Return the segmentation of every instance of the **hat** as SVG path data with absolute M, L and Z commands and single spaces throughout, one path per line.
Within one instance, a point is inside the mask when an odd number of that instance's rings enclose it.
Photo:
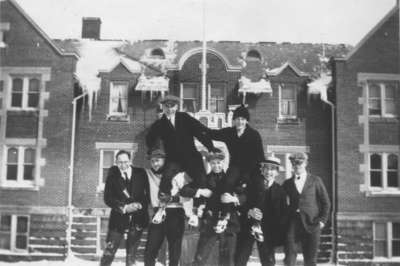
M 242 105 L 238 107 L 234 110 L 233 114 L 233 118 L 232 119 L 234 120 L 239 117 L 245 118 L 248 122 L 250 119 L 250 115 L 248 109 L 243 105 Z
M 213 152 L 209 152 L 206 156 L 207 161 L 216 160 L 223 160 L 225 159 L 225 155 L 224 152 L 223 152 L 219 149 L 215 148 Z
M 148 159 L 157 158 L 165 158 L 166 156 L 165 152 L 161 149 L 155 149 L 151 151 L 148 154 Z
M 302 152 L 297 152 L 299 153 L 294 153 L 289 156 L 289 160 L 293 163 L 294 162 L 303 162 L 308 160 L 308 158 L 307 154 Z
M 172 102 L 176 104 L 179 104 L 181 100 L 179 97 L 172 95 L 167 95 L 161 99 L 160 103 L 163 104 L 167 103 L 168 102 Z
M 281 161 L 278 157 L 272 156 L 270 156 L 265 159 L 264 159 L 260 162 L 260 166 L 262 167 L 266 165 L 271 165 L 276 166 L 278 171 L 283 171 L 285 170 L 283 166 L 281 165 Z
M 281 160 L 278 158 L 274 156 L 270 156 L 265 159 L 264 159 L 259 163 L 262 165 L 267 164 L 271 164 L 279 167 L 281 164 Z

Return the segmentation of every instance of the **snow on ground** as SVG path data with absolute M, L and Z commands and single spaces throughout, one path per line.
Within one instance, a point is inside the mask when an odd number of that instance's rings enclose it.
M 71 258 L 68 258 L 64 261 L 50 261 L 46 260 L 30 262 L 1 262 L 0 264 L 3 266 L 95 266 L 99 265 L 99 261 L 93 261 L 85 260 L 75 257 L 72 256 Z M 126 262 L 118 261 L 117 261 L 112 263 L 113 266 L 124 266 Z M 257 266 L 261 265 L 260 263 L 256 262 L 250 262 L 246 265 L 249 266 Z M 322 264 L 317 264 L 320 266 L 340 266 L 338 265 L 328 263 L 324 263 Z M 143 266 L 143 262 L 139 262 L 135 265 L 138 266 Z M 156 266 L 162 266 L 162 264 L 157 263 Z M 281 265 L 283 264 L 277 263 L 277 266 Z

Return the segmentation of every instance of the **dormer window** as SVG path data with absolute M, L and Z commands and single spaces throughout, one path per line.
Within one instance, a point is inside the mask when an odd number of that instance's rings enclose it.
M 163 50 L 159 48 L 155 48 L 157 49 L 153 49 L 151 52 L 151 57 L 157 59 L 165 59 L 165 55 Z
M 256 50 L 252 50 L 248 51 L 248 52 L 246 56 L 246 60 L 253 61 L 261 61 L 261 57 L 260 53 Z

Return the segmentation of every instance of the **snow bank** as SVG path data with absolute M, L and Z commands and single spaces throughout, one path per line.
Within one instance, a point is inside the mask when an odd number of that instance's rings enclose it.
M 308 84 L 308 89 L 309 87 L 308 93 L 313 94 L 320 94 L 321 100 L 325 101 L 326 102 L 328 101 L 328 97 L 327 92 L 330 84 L 332 80 L 332 77 L 329 75 L 323 73 L 319 78 L 315 80 Z

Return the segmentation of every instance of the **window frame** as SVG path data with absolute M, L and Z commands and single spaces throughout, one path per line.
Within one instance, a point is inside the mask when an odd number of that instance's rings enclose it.
M 108 117 L 128 117 L 129 97 L 129 81 L 121 80 L 112 80 L 114 81 L 110 81 L 109 98 L 109 106 Z M 113 103 L 112 91 L 116 85 L 117 84 L 121 84 L 126 85 L 126 112 L 113 112 L 112 109 Z M 118 97 L 118 100 L 123 98 Z
M 279 119 L 296 119 L 298 116 L 298 96 L 297 98 L 298 89 L 296 85 L 294 84 L 281 84 L 278 86 L 279 110 Z M 295 113 L 294 115 L 284 114 L 283 113 L 283 109 L 282 107 L 284 99 L 283 100 L 283 89 L 287 86 L 293 90 L 294 90 L 294 98 L 291 100 L 289 100 L 285 99 L 288 102 L 294 102 L 294 107 Z
M 379 191 L 396 192 L 400 192 L 400 158 L 399 154 L 393 153 L 395 152 L 377 152 L 373 151 L 375 152 L 369 152 L 368 155 L 368 186 L 371 191 Z M 378 187 L 379 186 L 372 186 L 371 183 L 371 171 L 377 171 L 380 169 L 371 169 L 371 156 L 376 154 L 381 157 L 381 167 L 380 171 L 382 180 L 382 186 Z M 397 167 L 398 187 L 396 188 L 392 187 L 388 187 L 388 156 L 393 155 L 397 156 Z
M 390 259 L 400 260 L 400 255 L 398 256 L 393 256 L 392 248 L 393 240 L 400 240 L 400 238 L 398 239 L 393 239 L 393 224 L 400 224 L 400 221 L 374 221 L 373 224 L 373 259 L 375 260 Z M 382 257 L 382 256 L 375 256 L 376 250 L 375 242 L 377 241 L 384 241 L 386 242 L 387 256 Z M 383 239 L 376 239 L 376 224 L 378 223 L 383 223 L 386 227 L 386 239 L 382 240 Z
M 397 92 L 396 94 L 396 90 L 400 90 L 400 82 L 397 80 L 375 80 L 371 79 L 366 82 L 366 91 L 367 113 L 368 117 L 378 117 L 395 118 L 399 116 L 396 113 L 392 114 L 391 113 L 387 113 L 387 107 L 386 102 L 388 99 L 386 96 L 386 84 L 391 83 L 396 84 L 398 85 L 395 85 L 395 94 L 394 98 L 388 98 L 394 100 L 395 103 L 396 101 L 396 96 L 398 97 L 399 93 Z M 380 92 L 380 97 L 375 97 L 371 100 L 375 100 L 379 99 L 380 105 L 380 114 L 370 114 L 370 104 L 369 102 L 371 99 L 369 95 L 369 91 L 371 83 L 377 84 L 379 86 Z
M 20 253 L 28 253 L 29 251 L 29 246 L 30 226 L 30 215 L 22 214 L 21 214 L 0 213 L 0 219 L 4 216 L 11 216 L 10 235 L 10 249 L 0 249 L 0 253 L 2 251 L 8 251 Z M 17 222 L 19 217 L 26 217 L 27 219 L 27 229 L 25 233 L 23 233 L 26 237 L 26 248 L 24 249 L 17 248 L 16 245 L 17 240 L 17 236 L 21 234 L 17 232 L 17 228 L 18 226 Z
M 115 153 L 113 155 L 113 164 L 109 167 L 116 165 L 115 160 L 117 159 L 115 158 L 116 154 L 122 149 L 114 148 L 103 148 L 99 149 L 100 153 L 99 168 L 99 176 L 98 180 L 97 191 L 100 192 L 104 191 L 105 186 L 105 182 L 103 182 L 104 177 L 103 173 L 104 167 L 103 165 L 104 153 L 106 151 Z M 131 158 L 131 164 L 133 160 L 135 151 L 132 149 L 123 149 L 125 150 L 129 152 L 130 152 Z
M 2 187 L 25 188 L 31 188 L 37 186 L 37 170 L 38 166 L 37 153 L 37 148 L 32 145 L 4 145 L 4 159 L 3 163 L 4 169 L 4 176 L 2 180 Z M 7 180 L 8 162 L 8 151 L 12 148 L 16 148 L 18 152 L 17 163 L 17 180 Z M 25 168 L 23 168 L 27 165 L 25 162 L 25 150 L 32 149 L 35 157 L 33 163 L 33 180 L 25 180 L 24 177 Z M 27 164 L 30 165 L 32 164 Z
M 7 108 L 9 110 L 23 110 L 32 111 L 37 110 L 41 107 L 40 106 L 42 87 L 42 79 L 40 75 L 35 74 L 25 75 L 17 74 L 14 74 L 10 75 L 10 89 L 8 95 L 8 99 Z M 14 80 L 16 79 L 21 79 L 22 81 L 21 104 L 21 106 L 12 106 L 13 88 Z M 38 94 L 38 98 L 37 107 L 30 107 L 29 104 L 29 96 L 33 93 L 29 90 L 30 88 L 30 81 L 35 79 L 38 80 L 38 84 L 39 86 L 37 94 Z
M 208 110 L 213 113 L 225 113 L 226 111 L 227 104 L 226 89 L 226 84 L 222 82 L 215 82 L 213 83 L 208 83 L 208 97 L 207 101 L 208 105 Z M 217 110 L 218 105 L 217 103 L 222 101 L 223 103 L 223 111 L 220 111 L 216 110 L 216 112 L 212 112 L 211 109 L 211 103 L 212 99 L 215 99 L 215 104 Z M 223 92 L 223 96 L 217 97 L 212 97 L 213 85 L 215 85 L 214 89 L 219 88 L 218 86 L 220 85 Z
M 183 111 L 184 103 L 185 100 L 191 100 L 196 104 L 196 108 L 195 112 L 191 112 L 187 111 L 184 112 L 192 113 L 196 113 L 200 111 L 201 107 L 201 93 L 199 84 L 194 82 L 182 82 L 184 83 L 181 83 L 180 100 L 181 99 L 179 108 L 182 112 Z M 193 88 L 196 94 L 194 98 L 185 98 L 184 96 L 185 86 L 190 86 L 188 87 Z

